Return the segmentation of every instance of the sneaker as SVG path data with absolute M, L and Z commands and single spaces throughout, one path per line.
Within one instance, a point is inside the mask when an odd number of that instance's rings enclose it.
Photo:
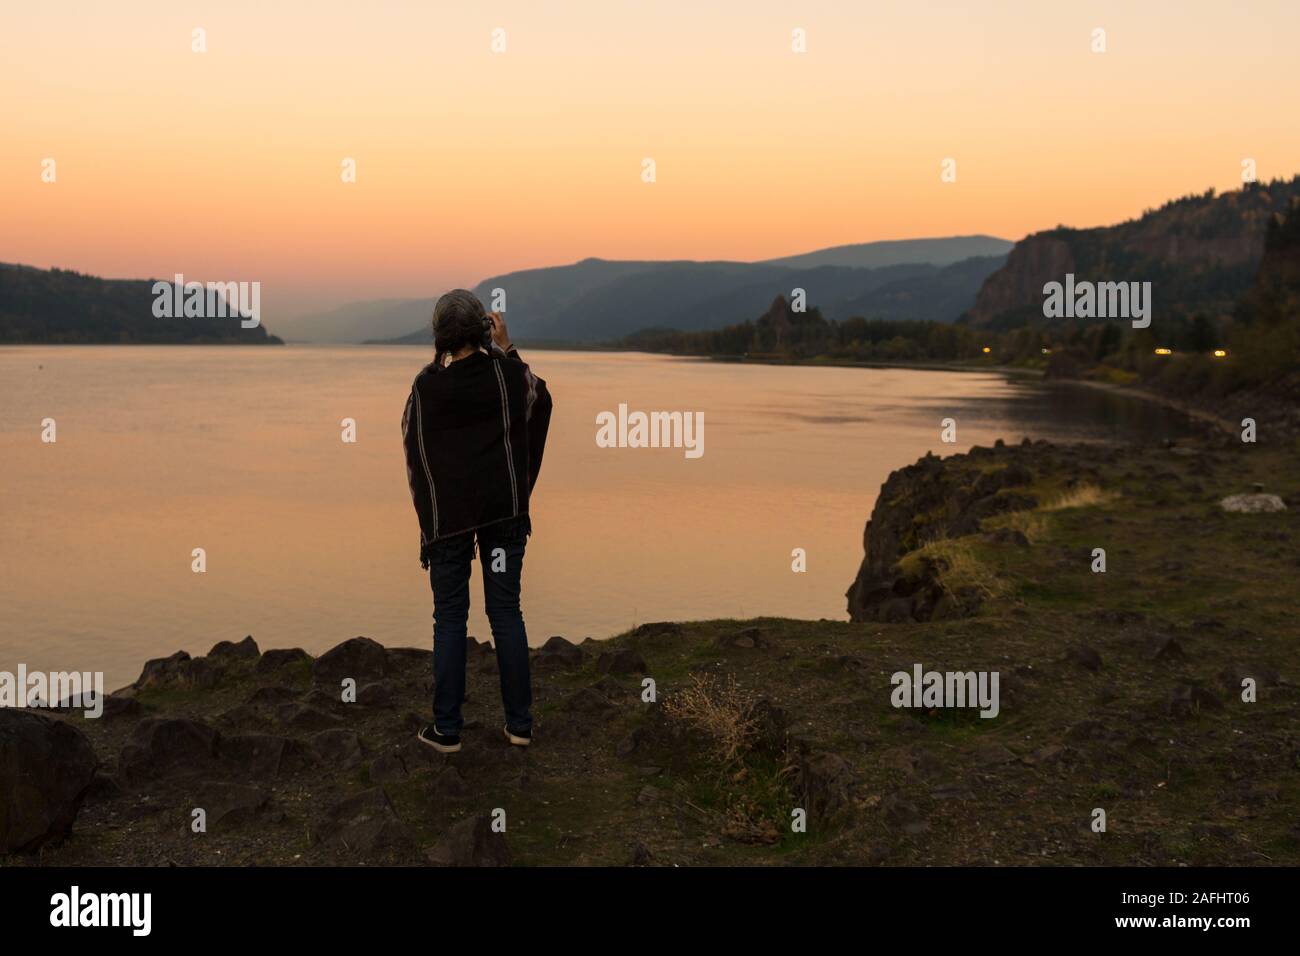
M 462 748 L 459 735 L 440 734 L 431 723 L 421 729 L 417 735 L 417 739 L 441 753 L 456 753 Z
M 531 731 L 527 731 L 522 733 L 517 733 L 510 731 L 507 725 L 504 731 L 508 743 L 515 746 L 526 747 L 530 745 L 531 741 Z

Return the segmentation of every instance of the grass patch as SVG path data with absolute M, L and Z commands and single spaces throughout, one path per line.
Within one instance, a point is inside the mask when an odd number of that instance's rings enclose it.
M 1114 493 L 1105 491 L 1095 484 L 1089 483 L 1080 483 L 1073 488 L 1062 492 L 1054 498 L 1042 506 L 1041 511 L 1054 511 L 1107 504 L 1117 497 Z
M 898 564 L 900 571 L 909 578 L 932 576 L 946 592 L 955 596 L 964 589 L 972 589 L 986 599 L 998 596 L 1006 591 L 1006 584 L 996 573 L 990 563 L 980 557 L 972 541 L 965 538 L 940 538 L 932 540 L 902 558 Z

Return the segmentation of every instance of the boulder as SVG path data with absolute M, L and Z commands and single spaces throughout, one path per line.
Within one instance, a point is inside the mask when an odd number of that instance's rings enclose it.
M 255 668 L 255 672 L 262 675 L 296 663 L 310 664 L 312 660 L 311 656 L 298 647 L 288 649 L 271 649 L 262 654 L 258 660 Z
M 185 664 L 192 659 L 186 651 L 178 651 L 169 657 L 153 659 L 146 662 L 140 676 L 132 686 L 139 689 L 168 684 L 177 680 L 183 672 Z
M 429 793 L 431 800 L 435 803 L 463 800 L 470 796 L 471 792 L 468 782 L 456 767 L 450 766 L 437 775 L 429 786 Z
M 483 867 L 510 866 L 512 857 L 504 834 L 493 831 L 490 817 L 484 813 L 461 821 L 450 828 L 444 836 L 427 854 L 429 864 L 440 866 Z
M 1254 493 L 1256 494 L 1238 494 L 1225 497 L 1219 502 L 1220 506 L 1225 512 L 1234 513 L 1259 513 L 1278 512 L 1286 510 L 1286 505 L 1279 496 L 1272 494 Z
M 315 754 L 297 739 L 269 734 L 247 734 L 222 737 L 219 743 L 219 755 L 224 759 L 238 766 L 240 770 L 255 779 L 280 777 L 304 771 L 316 765 Z
M 789 719 L 785 711 L 767 698 L 760 698 L 748 707 L 746 716 L 754 728 L 754 736 L 749 748 L 756 753 L 775 759 L 783 758 L 787 750 Z
M 366 682 L 377 680 L 385 676 L 388 665 L 388 655 L 383 646 L 367 637 L 356 637 L 340 644 L 321 655 L 314 663 L 312 669 L 313 680 L 317 683 L 339 686 L 344 679 L 350 678 L 356 681 L 358 686 Z
M 345 769 L 357 765 L 363 759 L 363 747 L 359 737 L 354 731 L 338 728 L 319 731 L 310 738 L 310 746 L 321 762 L 337 769 Z
M 553 636 L 535 653 L 534 664 L 541 670 L 566 670 L 580 668 L 584 662 L 584 656 L 581 648 L 560 636 Z
M 235 660 L 255 660 L 261 655 L 257 644 L 250 634 L 239 642 L 223 641 L 217 643 L 209 652 L 207 656 L 211 658 L 221 658 Z
M 22 709 L 4 708 L 0 710 L 0 853 L 36 851 L 50 841 L 59 841 L 68 834 L 95 776 L 98 761 L 89 740 L 79 729 L 61 721 Z
M 212 770 L 217 765 L 220 734 L 215 728 L 194 719 L 154 717 L 140 721 L 119 757 L 119 769 L 123 776 L 133 784 L 168 776 L 188 775 Z
M 393 752 L 381 755 L 370 764 L 368 771 L 370 781 L 377 784 L 405 779 L 409 774 L 406 764 L 399 753 Z
M 341 846 L 356 854 L 393 853 L 406 858 L 414 854 L 415 843 L 410 831 L 400 819 L 384 790 L 377 787 L 356 794 L 339 802 L 328 810 L 323 821 L 311 830 L 311 842 Z
M 283 685 L 268 685 L 257 688 L 247 699 L 246 703 L 251 706 L 273 708 L 288 702 L 296 700 L 299 695 L 299 690 Z
M 618 648 L 602 653 L 596 660 L 596 671 L 601 674 L 620 674 L 645 673 L 647 669 L 645 662 L 639 653 L 629 648 Z
M 302 733 L 324 730 L 336 727 L 344 722 L 341 718 L 319 707 L 304 703 L 289 703 L 277 708 L 277 719 L 286 729 Z
M 851 767 L 841 756 L 828 752 L 811 751 L 798 754 L 797 770 L 798 789 L 803 806 L 813 821 L 823 822 L 842 816 L 850 810 L 854 801 L 855 776 Z
M 576 691 L 567 698 L 561 705 L 562 709 L 569 713 L 586 716 L 608 717 L 616 710 L 616 706 L 601 692 L 590 686 Z
M 748 627 L 737 631 L 720 635 L 716 640 L 716 646 L 722 649 L 754 649 L 766 647 L 767 643 L 764 639 L 760 627 Z
M 356 702 L 362 706 L 373 707 L 388 707 L 393 705 L 397 698 L 397 691 L 392 681 L 375 681 L 363 685 L 358 688 Z
M 199 785 L 192 802 L 193 808 L 200 808 L 205 811 L 207 828 L 210 833 L 215 829 L 226 829 L 248 823 L 269 804 L 269 794 L 258 787 L 225 781 L 208 781 Z

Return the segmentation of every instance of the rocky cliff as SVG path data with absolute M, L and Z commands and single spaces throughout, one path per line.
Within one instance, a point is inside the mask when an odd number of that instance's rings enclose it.
M 964 320 L 975 327 L 1002 328 L 1042 321 L 1043 285 L 1073 272 L 1080 281 L 1152 281 L 1156 306 L 1166 315 L 1202 312 L 1212 315 L 1230 313 L 1237 298 L 1249 287 L 1263 252 L 1267 223 L 1288 208 L 1292 198 L 1300 194 L 1300 177 L 1217 195 L 1213 192 L 1175 200 L 1136 219 L 1108 227 L 1088 229 L 1058 228 L 1030 235 L 1016 244 L 1003 267 L 986 279 Z

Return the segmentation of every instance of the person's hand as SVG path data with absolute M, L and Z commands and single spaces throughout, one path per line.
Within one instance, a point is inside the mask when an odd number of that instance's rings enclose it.
M 492 338 L 494 343 L 504 351 L 508 350 L 511 344 L 509 335 L 505 320 L 500 312 L 489 312 L 487 315 L 492 324 Z

